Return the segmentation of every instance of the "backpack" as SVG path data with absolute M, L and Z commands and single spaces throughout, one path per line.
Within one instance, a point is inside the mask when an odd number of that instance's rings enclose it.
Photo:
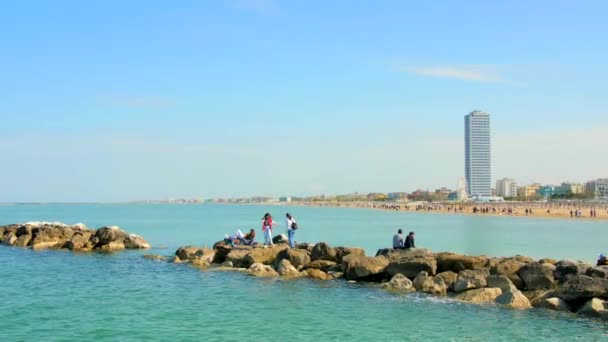
M 298 229 L 298 225 L 297 222 L 293 221 L 291 224 L 291 228 L 292 230 L 296 230 Z

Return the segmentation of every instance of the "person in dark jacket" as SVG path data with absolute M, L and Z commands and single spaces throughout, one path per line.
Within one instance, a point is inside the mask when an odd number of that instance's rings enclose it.
M 410 232 L 408 236 L 406 237 L 404 245 L 405 249 L 416 248 L 415 243 L 415 234 L 414 232 Z

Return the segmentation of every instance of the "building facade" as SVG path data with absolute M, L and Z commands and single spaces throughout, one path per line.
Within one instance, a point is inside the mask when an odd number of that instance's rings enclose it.
M 465 176 L 467 183 L 467 193 L 471 196 L 492 196 L 491 177 L 491 150 L 490 127 L 490 118 L 489 114 L 479 111 L 474 111 L 465 116 Z
M 536 196 L 538 191 L 539 190 L 541 186 L 537 184 L 533 184 L 533 185 L 524 186 L 519 188 L 518 191 L 518 197 L 528 199 Z
M 517 197 L 518 193 L 518 186 L 517 182 L 513 179 L 507 178 L 497 180 L 496 185 L 496 192 L 497 196 L 508 198 L 506 197 Z
M 597 199 L 608 199 L 608 178 L 603 179 L 599 179 L 591 181 L 586 183 L 585 189 L 585 193 L 591 195 Z

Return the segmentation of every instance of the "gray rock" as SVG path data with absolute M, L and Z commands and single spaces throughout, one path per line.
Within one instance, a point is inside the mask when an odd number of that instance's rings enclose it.
M 487 286 L 487 282 L 486 280 L 489 275 L 488 271 L 484 269 L 479 270 L 466 270 L 460 272 L 456 281 L 454 285 L 454 291 L 457 293 L 473 289 L 478 289 L 483 288 Z
M 577 312 L 579 314 L 585 315 L 587 316 L 608 319 L 608 303 L 605 301 L 597 298 L 593 298 L 581 307 Z
M 547 309 L 555 311 L 566 312 L 570 312 L 571 310 L 570 306 L 566 302 L 560 298 L 554 297 L 550 298 L 541 298 L 532 302 L 533 307 Z
M 510 291 L 504 292 L 495 299 L 497 303 L 510 308 L 515 309 L 528 309 L 532 307 L 527 297 L 523 295 L 521 291 L 517 290 L 513 290 L 515 291 Z
M 519 277 L 523 280 L 525 285 L 528 290 L 550 289 L 554 287 L 554 273 L 552 268 L 543 264 L 537 263 L 530 263 L 522 267 L 519 272 Z
M 590 266 L 585 264 L 566 260 L 562 260 L 555 264 L 556 268 L 554 272 L 554 277 L 556 281 L 560 282 L 564 282 L 568 276 L 584 275 Z
M 500 288 L 503 292 L 503 294 L 509 292 L 514 292 L 518 291 L 516 287 L 507 276 L 501 275 L 491 275 L 486 278 L 487 286 L 493 288 Z
M 572 276 L 571 274 L 564 283 L 559 286 L 553 293 L 553 297 L 558 297 L 568 302 L 573 301 L 589 300 L 596 297 L 603 298 L 608 297 L 608 280 L 606 279 L 594 278 L 582 275 L 578 275 Z

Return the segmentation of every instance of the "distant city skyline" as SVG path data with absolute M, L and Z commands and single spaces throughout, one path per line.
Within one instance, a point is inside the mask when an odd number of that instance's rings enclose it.
M 477 108 L 492 114 L 492 183 L 508 176 L 522 185 L 538 182 L 548 184 L 608 177 L 608 159 L 602 156 L 608 140 L 608 98 L 605 94 L 608 53 L 606 41 L 608 2 L 590 1 L 574 5 L 567 1 L 501 2 L 473 1 L 436 3 L 432 2 L 260 1 L 106 1 L 95 3 L 59 0 L 50 2 L 9 2 L 0 10 L 0 33 L 5 53 L 0 54 L 0 162 L 0 202 L 111 202 L 144 199 L 238 197 L 262 195 L 303 195 L 409 191 L 446 187 L 455 189 L 463 173 L 463 115 Z

